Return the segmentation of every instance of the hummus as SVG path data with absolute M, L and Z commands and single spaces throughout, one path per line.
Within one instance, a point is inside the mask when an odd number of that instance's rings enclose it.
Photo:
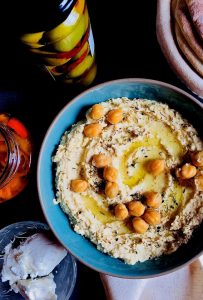
M 124 97 L 101 102 L 104 110 L 104 116 L 98 121 L 102 128 L 102 132 L 98 137 L 92 138 L 86 137 L 83 132 L 86 125 L 96 122 L 90 117 L 91 109 L 87 111 L 86 118 L 73 126 L 71 130 L 65 133 L 53 159 L 56 164 L 56 200 L 68 215 L 74 230 L 78 233 L 88 238 L 96 245 L 98 249 L 116 258 L 120 258 L 129 264 L 134 264 L 139 261 L 143 261 L 173 252 L 182 244 L 189 240 L 195 227 L 200 224 L 203 218 L 203 192 L 199 191 L 195 184 L 195 180 L 189 180 L 187 184 L 182 184 L 175 175 L 174 170 L 182 164 L 187 153 L 191 151 L 203 151 L 203 145 L 194 128 L 177 112 L 166 105 L 155 101 L 139 99 L 130 100 Z M 159 209 L 161 217 L 161 221 L 159 225 L 149 227 L 145 233 L 141 234 L 135 232 L 127 221 L 118 220 L 115 216 L 112 208 L 119 203 L 127 203 L 135 199 L 142 199 L 144 192 L 153 191 L 162 194 L 162 202 Z M 102 153 L 112 157 L 112 166 L 118 170 L 117 182 L 119 189 L 118 195 L 113 198 L 106 197 L 104 191 L 104 180 L 101 175 L 101 171 L 92 164 L 93 155 Z M 166 170 L 155 177 L 147 171 L 146 164 L 153 159 L 165 159 Z M 123 120 L 117 124 L 112 125 L 107 122 L 105 116 L 109 111 L 116 108 L 123 109 Z M 73 192 L 70 187 L 71 180 L 82 178 L 88 182 L 88 189 L 81 193 Z M 202 172 L 198 167 L 198 175 Z

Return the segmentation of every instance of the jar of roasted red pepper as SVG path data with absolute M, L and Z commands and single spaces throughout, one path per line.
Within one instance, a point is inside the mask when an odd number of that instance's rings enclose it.
M 42 65 L 44 70 L 51 75 L 54 80 L 59 80 L 69 84 L 76 83 L 76 84 L 89 85 L 94 79 L 96 75 L 96 70 L 94 42 L 86 2 L 85 0 L 42 0 L 28 1 L 22 0 L 17 3 L 20 10 L 18 24 L 21 23 L 21 31 L 20 38 L 22 42 L 27 48 L 38 63 Z
M 17 119 L 13 117 L 6 113 L 1 113 L 0 116 L 0 203 L 4 202 L 14 197 L 18 194 L 24 189 L 28 182 L 28 176 L 30 171 L 32 151 L 32 145 L 29 132 L 23 124 Z

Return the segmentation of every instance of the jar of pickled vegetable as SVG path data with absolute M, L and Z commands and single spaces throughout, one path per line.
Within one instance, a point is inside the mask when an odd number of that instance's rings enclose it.
M 85 0 L 42 0 L 28 1 L 22 0 L 18 5 L 21 11 L 21 17 L 19 21 L 21 22 L 21 34 L 20 38 L 23 43 L 35 57 L 37 62 L 41 63 L 48 74 L 50 74 L 54 80 L 60 80 L 68 84 L 77 83 L 75 84 L 89 85 L 94 79 L 96 75 L 96 70 L 94 42 L 86 2 Z
M 29 132 L 23 124 L 17 119 L 13 117 L 6 113 L 1 113 L 0 116 L 0 203 L 4 202 L 14 197 L 22 191 L 25 187 L 27 185 L 29 172 L 30 171 L 32 151 L 32 145 Z

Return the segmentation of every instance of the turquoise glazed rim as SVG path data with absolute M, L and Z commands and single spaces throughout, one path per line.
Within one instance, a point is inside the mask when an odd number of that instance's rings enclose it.
M 146 278 L 158 276 L 168 273 L 194 260 L 203 253 L 203 241 L 202 237 L 203 231 L 203 223 L 197 228 L 189 242 L 170 255 L 165 256 L 133 265 L 129 265 L 118 259 L 112 257 L 97 250 L 95 246 L 89 240 L 74 232 L 69 223 L 68 217 L 63 212 L 59 205 L 53 205 L 53 199 L 55 198 L 54 177 L 54 171 L 52 161 L 52 157 L 55 152 L 63 134 L 73 124 L 83 117 L 86 110 L 94 104 L 104 101 L 110 98 L 124 97 L 133 98 L 144 98 L 159 101 L 167 104 L 178 111 L 194 125 L 200 133 L 203 122 L 202 104 L 198 102 L 195 98 L 180 89 L 168 84 L 157 81 L 145 79 L 135 79 L 124 79 L 107 82 L 93 87 L 82 93 L 67 104 L 57 116 L 49 128 L 43 142 L 39 156 L 38 167 L 38 189 L 41 205 L 49 226 L 62 244 L 80 261 L 91 268 L 97 271 L 114 276 L 128 278 Z

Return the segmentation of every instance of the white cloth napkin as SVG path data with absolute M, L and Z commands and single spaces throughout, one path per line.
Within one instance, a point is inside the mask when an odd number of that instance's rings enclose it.
M 151 279 L 123 279 L 110 276 L 102 274 L 100 274 L 105 290 L 107 300 L 175 300 L 203 300 L 203 256 L 201 256 L 199 260 L 197 260 L 188 266 L 181 269 L 175 272 L 165 275 Z

